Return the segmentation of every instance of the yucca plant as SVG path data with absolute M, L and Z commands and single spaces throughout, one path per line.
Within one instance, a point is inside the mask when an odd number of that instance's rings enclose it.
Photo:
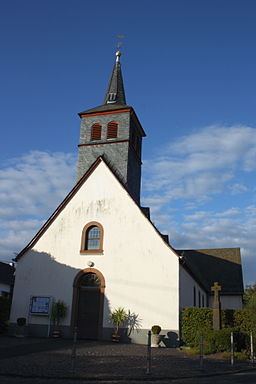
M 67 307 L 65 303 L 63 301 L 59 300 L 60 301 L 53 302 L 51 312 L 51 318 L 55 326 L 58 328 L 60 324 L 61 320 L 65 318 L 67 313 Z
M 114 309 L 111 313 L 109 317 L 109 319 L 112 323 L 114 327 L 114 332 L 117 336 L 119 334 L 119 330 L 120 326 L 124 324 L 128 317 L 128 315 L 125 310 L 124 308 L 120 307 L 116 309 Z

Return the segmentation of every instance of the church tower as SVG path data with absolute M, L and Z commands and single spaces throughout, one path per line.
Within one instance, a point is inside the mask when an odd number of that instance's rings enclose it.
M 132 107 L 126 104 L 124 86 L 122 76 L 120 58 L 121 54 L 118 50 L 116 53 L 116 59 L 104 100 L 104 104 L 95 108 L 78 113 L 81 119 L 80 138 L 77 171 L 77 181 L 82 177 L 98 157 L 102 156 L 115 172 L 126 187 L 128 191 L 138 204 L 140 204 L 141 162 L 142 137 L 146 136 L 144 131 Z

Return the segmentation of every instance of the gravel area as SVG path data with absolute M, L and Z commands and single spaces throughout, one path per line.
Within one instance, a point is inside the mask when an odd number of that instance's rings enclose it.
M 224 372 L 248 369 L 252 368 L 251 362 L 238 362 L 237 360 L 232 368 L 228 360 L 205 358 L 204 360 L 203 369 L 200 369 L 199 358 L 195 356 L 188 355 L 177 349 L 161 348 L 151 348 L 151 354 L 152 358 L 151 363 L 151 375 L 146 375 L 147 365 L 147 347 L 142 345 L 128 344 L 118 344 L 107 342 L 78 341 L 76 351 L 76 358 L 72 360 L 72 340 L 48 339 L 18 338 L 0 337 L 0 375 L 20 376 L 29 377 L 67 378 L 106 379 L 128 379 L 157 378 L 194 377 L 204 375 L 225 373 Z

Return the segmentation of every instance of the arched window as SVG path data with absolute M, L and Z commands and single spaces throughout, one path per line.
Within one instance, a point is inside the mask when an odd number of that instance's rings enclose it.
M 95 253 L 99 254 L 103 253 L 103 228 L 101 224 L 96 222 L 91 222 L 86 225 L 83 230 L 82 235 L 81 248 L 80 253 L 83 254 L 88 254 Z
M 91 141 L 97 140 L 101 140 L 101 136 L 102 126 L 99 124 L 93 124 L 91 128 Z
M 100 231 L 99 227 L 95 226 L 90 226 L 92 227 L 89 227 L 86 233 L 86 241 L 85 248 L 86 250 L 99 249 L 100 245 Z
M 118 128 L 118 123 L 116 122 L 109 122 L 107 128 L 107 139 L 112 139 L 117 138 Z
M 95 287 L 101 287 L 101 281 L 99 277 L 94 273 L 88 272 L 90 273 L 85 273 L 80 280 L 79 285 L 79 286 L 83 288 L 88 287 L 92 288 Z

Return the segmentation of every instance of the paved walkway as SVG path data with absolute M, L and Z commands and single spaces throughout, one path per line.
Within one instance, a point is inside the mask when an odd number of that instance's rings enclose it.
M 72 340 L 53 339 L 13 338 L 0 336 L 0 375 L 58 378 L 95 379 L 99 380 L 114 379 L 120 380 L 127 379 L 145 380 L 146 378 L 155 379 L 193 377 L 205 375 L 215 375 L 254 368 L 252 363 L 236 361 L 232 368 L 228 360 L 205 358 L 202 371 L 200 367 L 198 356 L 192 356 L 175 349 L 161 348 L 151 348 L 152 355 L 151 374 L 146 375 L 147 361 L 147 347 L 142 345 L 128 344 L 117 344 L 109 342 L 99 342 L 81 341 L 77 343 L 75 364 L 72 370 Z

